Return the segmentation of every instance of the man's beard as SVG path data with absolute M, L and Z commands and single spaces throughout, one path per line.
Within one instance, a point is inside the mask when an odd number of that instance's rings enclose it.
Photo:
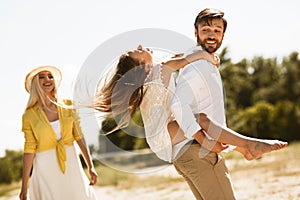
M 213 53 L 217 51 L 221 45 L 222 43 L 222 41 L 218 42 L 219 41 L 215 40 L 216 43 L 216 47 L 206 46 L 205 45 L 205 41 L 201 40 L 198 35 L 197 37 L 197 41 L 198 45 L 199 45 L 205 50 L 210 53 Z

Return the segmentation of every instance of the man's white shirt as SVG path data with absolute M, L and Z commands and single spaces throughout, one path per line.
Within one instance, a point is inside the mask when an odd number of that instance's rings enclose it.
M 223 87 L 221 77 L 218 68 L 214 65 L 206 60 L 198 60 L 187 65 L 181 70 L 177 79 L 177 83 L 174 94 L 171 101 L 171 109 L 174 116 L 180 127 L 183 131 L 186 138 L 185 140 L 177 144 L 173 148 L 173 159 L 174 159 L 182 147 L 191 140 L 192 140 L 195 133 L 202 129 L 196 119 L 195 114 L 205 113 L 217 123 L 222 126 L 226 126 L 226 121 L 224 103 Z M 191 50 L 193 51 L 202 50 L 202 49 L 199 45 Z

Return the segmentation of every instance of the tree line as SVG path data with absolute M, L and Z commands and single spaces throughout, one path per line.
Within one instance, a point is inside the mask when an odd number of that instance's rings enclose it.
M 293 52 L 289 55 L 285 57 L 279 62 L 277 58 L 270 58 L 256 57 L 249 61 L 244 59 L 239 62 L 234 64 L 229 59 L 225 59 L 227 49 L 223 49 L 220 58 L 223 59 L 223 69 L 220 71 L 224 81 L 224 85 L 226 92 L 226 111 L 228 126 L 237 131 L 246 135 L 262 138 L 275 138 L 287 141 L 300 140 L 299 128 L 300 130 L 300 61 L 298 57 L 298 52 Z

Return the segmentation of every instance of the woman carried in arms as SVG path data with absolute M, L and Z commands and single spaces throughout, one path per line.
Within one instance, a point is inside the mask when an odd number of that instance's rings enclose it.
M 101 112 L 112 114 L 114 116 L 123 115 L 117 128 L 123 128 L 128 122 L 137 109 L 140 108 L 141 113 L 145 129 L 146 139 L 151 149 L 159 158 L 172 163 L 172 146 L 184 140 L 185 138 L 170 110 L 170 102 L 175 86 L 173 72 L 198 59 L 203 59 L 218 66 L 218 61 L 217 57 L 204 51 L 198 51 L 188 55 L 179 57 L 177 55 L 168 61 L 155 63 L 152 52 L 149 48 L 144 48 L 140 45 L 135 49 L 127 52 L 120 56 L 117 66 L 113 75 L 102 87 L 97 93 L 95 101 L 94 108 Z M 200 113 L 198 117 L 198 121 L 203 130 L 195 135 L 194 139 L 205 148 L 216 152 L 220 152 L 232 145 L 236 146 L 234 149 L 243 154 L 246 159 L 250 160 L 258 158 L 265 153 L 281 149 L 287 146 L 286 142 L 275 140 L 267 140 L 248 137 L 242 135 L 226 127 L 221 126 L 212 121 L 206 114 Z

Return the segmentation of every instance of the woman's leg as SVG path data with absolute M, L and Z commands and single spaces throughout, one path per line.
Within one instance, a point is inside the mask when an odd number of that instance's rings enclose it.
M 175 121 L 173 121 L 168 124 L 168 131 L 171 139 L 172 145 L 174 145 L 186 139 L 186 136 L 185 138 L 184 134 L 180 128 L 177 122 Z
M 261 157 L 262 154 L 275 150 L 278 150 L 287 146 L 287 142 L 284 142 L 276 140 L 266 140 L 247 137 L 236 132 L 228 128 L 223 128 L 214 122 L 208 117 L 204 114 L 199 114 L 199 123 L 201 127 L 205 130 L 207 134 L 215 140 L 219 142 L 232 145 L 237 146 L 236 150 L 243 154 L 246 159 L 250 160 Z M 171 122 L 168 127 L 170 136 L 172 140 L 172 144 L 175 144 L 185 139 L 183 132 L 179 128 L 177 122 Z M 200 136 L 201 139 L 204 136 Z M 201 134 L 200 132 L 196 134 Z M 207 141 L 206 139 L 202 141 Z
M 274 150 L 278 150 L 283 148 L 287 146 L 287 142 L 283 142 L 278 140 L 271 140 L 259 139 L 245 136 L 238 133 L 226 127 L 223 128 L 217 124 L 212 121 L 208 116 L 204 114 L 200 114 L 199 118 L 199 122 L 200 126 L 204 128 L 207 132 L 207 134 L 213 138 L 214 139 L 220 142 L 237 146 L 236 150 L 240 152 L 245 155 L 246 159 L 251 160 L 246 154 L 250 153 L 253 157 L 253 158 L 257 158 L 261 157 L 262 154 L 273 151 Z

